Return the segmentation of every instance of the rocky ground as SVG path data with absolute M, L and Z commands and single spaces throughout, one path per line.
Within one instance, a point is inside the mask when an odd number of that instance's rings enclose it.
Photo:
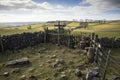
M 70 49 L 63 46 L 59 46 L 59 47 L 55 45 L 49 44 L 40 44 L 38 45 L 33 47 L 29 47 L 25 49 L 17 51 L 11 52 L 12 51 L 7 51 L 3 53 L 0 53 L 0 80 L 84 80 L 87 72 L 91 65 L 87 63 L 87 58 L 85 52 L 85 51 L 77 49 Z M 9 66 L 5 66 L 10 62 L 8 61 L 13 61 L 19 59 L 19 60 L 23 58 L 25 58 L 29 59 L 29 63 L 25 64 L 21 64 Z

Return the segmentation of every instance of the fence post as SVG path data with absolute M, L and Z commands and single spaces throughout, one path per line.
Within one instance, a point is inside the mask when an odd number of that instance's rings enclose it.
M 44 29 L 44 43 L 46 43 L 46 38 L 47 34 L 46 36 L 47 32 L 47 28 L 45 26 Z
M 4 52 L 4 48 L 1 35 L 0 36 L 0 44 L 2 51 L 3 52 Z
M 109 65 L 110 55 L 111 50 L 109 50 L 108 53 L 106 61 L 105 68 L 103 75 L 103 79 L 101 80 L 105 80 L 106 78 L 107 69 Z
M 60 21 L 58 21 L 58 47 L 60 44 Z
M 95 34 L 96 33 L 91 33 L 91 40 L 94 40 Z
M 98 42 L 99 40 L 98 35 L 95 35 L 95 42 L 99 43 Z
M 69 30 L 68 38 L 69 36 L 68 41 L 68 47 L 70 47 L 71 40 L 69 39 L 71 39 L 70 32 Z
M 112 48 L 114 48 L 114 46 L 115 36 L 112 41 Z

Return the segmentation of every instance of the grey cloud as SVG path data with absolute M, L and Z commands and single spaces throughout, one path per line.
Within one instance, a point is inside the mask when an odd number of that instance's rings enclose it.
M 0 6 L 0 10 L 10 10 L 10 7 L 9 6 L 1 5 Z
M 112 7 L 120 8 L 120 0 L 100 0 L 104 2 L 103 3 L 105 2 L 109 4 L 109 6 L 114 6 Z
M 104 12 L 104 11 L 109 11 L 109 10 L 120 10 L 120 0 L 83 0 L 83 2 L 81 4 L 85 5 L 84 4 L 90 4 L 90 6 L 84 6 L 85 8 L 87 8 L 87 9 L 93 9 L 91 11 L 96 11 L 96 12 Z M 90 11 L 90 10 L 89 11 Z
M 120 0 L 106 0 L 112 3 L 114 5 L 120 5 Z
M 102 6 L 115 7 L 117 8 L 120 7 L 120 0 L 86 0 L 84 1 L 93 5 L 98 5 L 98 6 L 102 5 Z
M 120 8 L 120 0 L 110 0 L 110 1 L 112 5 L 117 7 Z
M 1 3 L 0 1 L 0 10 L 8 10 L 21 9 L 46 9 L 44 8 L 38 4 L 32 1 L 24 2 L 19 2 L 21 3 L 17 2 L 13 1 L 15 2 L 9 2 L 9 4 L 4 2 L 5 3 Z

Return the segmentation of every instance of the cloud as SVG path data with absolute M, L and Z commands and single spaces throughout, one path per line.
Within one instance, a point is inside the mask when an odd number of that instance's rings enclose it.
M 120 0 L 84 0 L 84 3 L 88 3 L 92 5 L 98 7 L 96 6 L 103 7 L 101 6 L 106 7 L 120 7 Z
M 82 4 L 88 4 L 92 5 L 86 8 L 90 8 L 91 10 L 95 10 L 100 12 L 104 11 L 113 10 L 120 10 L 120 0 L 83 0 Z M 84 5 L 84 7 L 85 7 L 85 6 Z
M 75 14 L 79 13 L 78 12 L 86 14 L 97 14 L 105 11 L 114 10 L 120 10 L 120 6 L 119 3 L 120 5 L 120 0 L 84 0 L 79 4 L 81 5 L 77 5 L 72 7 L 67 6 L 69 7 L 65 7 L 62 5 L 60 5 L 56 4 L 58 5 L 53 5 L 47 2 L 39 3 L 35 2 L 32 0 L 0 0 L 0 11 L 2 10 L 6 11 L 4 10 L 38 10 L 36 11 L 41 10 L 46 10 L 57 11 L 61 12 L 66 11 L 75 11 L 72 13 L 76 12 Z M 87 7 L 86 4 L 89 4 Z
M 106 14 L 103 12 L 107 11 L 116 10 L 120 10 L 120 1 L 118 0 L 83 0 L 79 5 L 73 6 L 67 6 L 56 4 L 54 4 L 54 5 L 47 2 L 39 3 L 32 0 L 0 0 L 0 20 L 4 22 L 13 21 L 13 22 L 18 21 L 16 22 L 25 21 L 40 21 L 57 20 L 62 20 L 83 19 L 89 18 L 94 19 L 120 19 L 120 14 Z
M 10 10 L 23 9 L 45 9 L 43 4 L 40 4 L 35 2 L 31 0 L 1 0 L 0 3 L 0 10 Z M 43 6 L 42 7 L 42 5 L 43 5 Z
M 53 10 L 57 9 L 55 10 L 60 9 L 62 10 L 64 7 L 61 5 L 53 5 L 47 2 L 39 3 L 35 2 L 32 0 L 0 0 L 0 11 L 13 10 L 52 10 L 55 9 Z
M 119 10 L 120 12 L 120 0 L 82 0 L 84 1 L 80 2 L 80 4 L 76 6 L 70 7 L 69 6 L 69 10 L 74 11 L 72 12 L 76 15 L 74 16 L 79 16 L 83 17 L 84 15 L 84 17 L 88 16 L 86 17 L 97 16 L 101 16 L 102 17 L 105 12 L 110 11 Z M 104 15 L 105 16 L 109 15 L 111 13 Z

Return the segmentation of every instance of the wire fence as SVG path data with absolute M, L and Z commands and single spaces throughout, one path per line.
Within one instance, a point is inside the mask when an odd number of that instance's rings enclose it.
M 101 44 L 94 41 L 96 40 L 91 41 L 93 42 L 93 46 L 94 45 L 97 52 L 97 64 L 96 62 L 97 65 L 100 69 L 100 80 L 104 80 L 112 78 L 114 76 L 119 77 L 119 80 L 120 80 L 120 68 L 119 70 L 120 66 L 120 59 L 115 57 L 111 55 L 111 50 L 110 49 L 99 46 L 98 44 Z

